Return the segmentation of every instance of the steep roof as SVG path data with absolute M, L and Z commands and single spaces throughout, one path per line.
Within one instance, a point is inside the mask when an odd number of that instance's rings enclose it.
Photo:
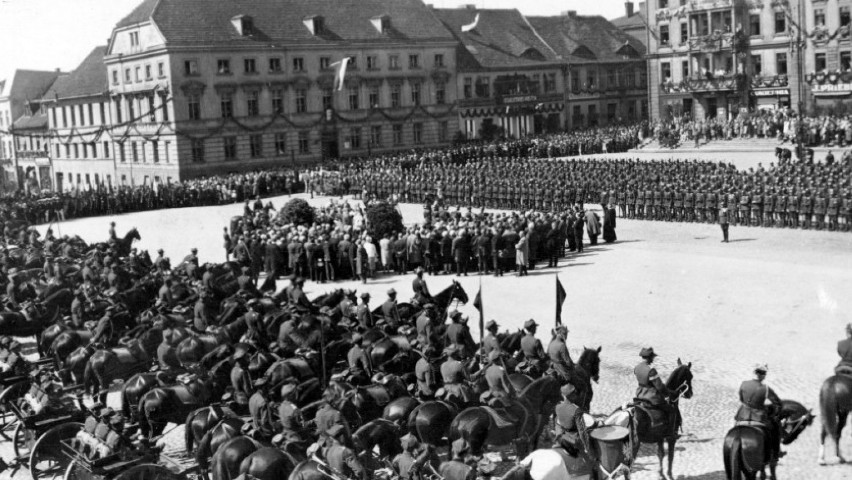
M 104 61 L 104 56 L 107 50 L 107 46 L 99 46 L 94 48 L 78 67 L 74 71 L 67 75 L 60 76 L 44 96 L 48 100 L 56 98 L 67 98 L 98 95 L 108 90 L 107 70 Z
M 150 0 L 146 0 L 118 24 L 119 28 L 152 19 L 169 44 L 185 46 L 202 45 L 242 45 L 279 43 L 288 44 L 335 44 L 343 42 L 394 43 L 432 40 L 453 41 L 452 37 L 422 0 Z M 244 36 L 238 33 L 231 20 L 239 15 L 251 17 L 253 34 Z M 304 23 L 308 17 L 322 17 L 323 31 L 315 36 Z M 376 28 L 372 20 L 385 15 L 390 20 L 390 28 L 383 32 Z
M 159 0 L 143 0 L 143 2 L 136 7 L 131 13 L 118 22 L 115 28 L 122 28 L 149 21 Z
M 14 75 L 11 86 L 7 86 L 8 92 L 6 95 L 13 99 L 22 101 L 40 99 L 44 93 L 55 81 L 59 77 L 61 72 L 53 71 L 17 70 Z
M 622 52 L 633 53 L 633 58 L 640 59 L 645 52 L 645 48 L 639 40 L 625 33 L 601 16 L 564 15 L 553 17 L 528 17 L 529 21 L 546 42 L 570 63 L 609 62 L 621 62 L 625 60 Z
M 458 62 L 460 69 L 522 67 L 559 61 L 552 49 L 539 38 L 534 30 L 517 9 L 499 9 L 436 9 L 435 14 L 462 44 L 459 49 Z M 461 32 L 462 26 L 472 24 L 479 15 L 479 19 L 475 28 L 467 32 Z
M 625 16 L 620 17 L 610 20 L 613 25 L 621 29 L 642 28 L 646 28 L 646 22 L 642 13 L 638 11 L 629 17 Z
M 14 129 L 19 130 L 45 129 L 48 125 L 48 117 L 42 108 L 33 115 L 23 115 L 13 122 Z

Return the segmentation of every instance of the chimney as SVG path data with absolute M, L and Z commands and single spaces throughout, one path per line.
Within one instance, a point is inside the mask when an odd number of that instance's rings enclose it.
M 632 2 L 633 1 L 627 1 L 626 3 L 625 1 L 626 15 L 628 18 L 633 16 L 634 14 L 634 6 Z
M 476 5 L 474 4 L 463 4 L 459 6 L 459 9 L 464 10 L 476 10 Z
M 572 18 L 576 17 L 576 10 L 567 10 L 562 13 L 562 15 L 567 17 Z

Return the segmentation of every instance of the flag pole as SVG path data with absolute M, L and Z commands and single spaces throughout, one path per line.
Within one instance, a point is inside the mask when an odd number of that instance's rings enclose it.
M 555 326 L 559 326 L 561 323 L 561 317 L 559 297 L 559 283 L 558 272 L 554 272 L 556 292 L 555 313 Z
M 479 287 L 480 305 L 479 310 L 479 338 L 480 350 L 482 346 L 484 335 L 484 307 L 482 299 L 482 279 L 479 275 Z

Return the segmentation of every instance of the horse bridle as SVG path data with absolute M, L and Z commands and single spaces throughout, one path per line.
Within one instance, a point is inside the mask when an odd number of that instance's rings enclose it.
M 691 388 L 688 381 L 684 379 L 684 381 L 680 386 L 675 389 L 676 394 L 675 398 L 670 403 L 676 403 L 682 398 L 683 398 L 686 393 L 690 391 Z
M 805 413 L 797 419 L 791 422 L 789 419 L 785 418 L 780 421 L 781 426 L 783 431 L 787 432 L 787 426 L 793 426 L 786 435 L 791 435 L 799 429 L 809 417 L 809 413 Z

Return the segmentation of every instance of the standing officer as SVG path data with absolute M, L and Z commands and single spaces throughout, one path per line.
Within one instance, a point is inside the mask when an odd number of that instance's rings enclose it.
M 729 243 L 729 225 L 728 208 L 724 203 L 719 210 L 719 224 L 721 228 L 723 234 L 723 238 L 722 243 Z

